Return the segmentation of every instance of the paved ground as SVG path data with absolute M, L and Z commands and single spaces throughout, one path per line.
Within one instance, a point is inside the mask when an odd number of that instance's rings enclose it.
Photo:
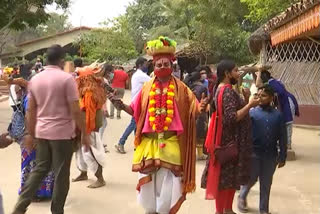
M 127 154 L 121 155 L 115 152 L 113 148 L 131 118 L 123 113 L 122 120 L 109 120 L 107 129 L 103 138 L 107 143 L 111 152 L 106 155 L 107 164 L 104 173 L 107 182 L 107 186 L 100 189 L 92 190 L 85 187 L 93 181 L 94 176 L 90 173 L 90 180 L 82 183 L 71 184 L 70 190 L 65 209 L 65 214 L 98 214 L 102 213 L 115 214 L 141 214 L 143 211 L 136 202 L 136 193 L 135 188 L 137 180 L 137 175 L 131 172 L 131 160 L 133 153 L 133 136 L 130 136 L 126 146 Z M 319 131 L 295 128 L 294 133 L 293 145 L 297 155 L 297 160 L 293 162 L 288 162 L 286 167 L 276 172 L 272 192 L 270 205 L 272 214 L 316 214 L 320 213 L 319 203 L 320 199 L 320 177 L 319 173 L 320 159 Z M 13 145 L 8 148 L 0 151 L 0 167 L 1 171 L 0 182 L 0 188 L 4 196 L 4 205 L 6 214 L 11 212 L 17 199 L 17 193 L 19 185 L 20 167 L 20 151 L 18 145 Z M 185 214 L 206 213 L 214 213 L 213 202 L 204 200 L 204 190 L 197 188 L 196 193 L 188 195 L 187 200 L 183 205 L 179 213 Z M 0 132 L 4 131 L 11 116 L 11 112 L 6 101 L 0 104 Z M 28 213 L 33 214 L 49 214 L 49 202 L 37 203 L 31 205 Z M 258 184 L 251 192 L 249 200 L 250 205 L 253 209 L 252 213 L 257 213 L 258 201 Z M 197 162 L 197 184 L 199 184 L 204 162 Z M 74 162 L 73 161 L 71 172 L 72 177 L 76 176 L 78 172 Z M 129 93 L 126 93 L 126 100 L 128 101 Z

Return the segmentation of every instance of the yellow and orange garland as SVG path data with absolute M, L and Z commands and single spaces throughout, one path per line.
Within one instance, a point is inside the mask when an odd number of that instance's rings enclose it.
M 152 130 L 158 133 L 158 140 L 160 148 L 164 148 L 166 144 L 165 145 L 164 138 L 164 132 L 168 130 L 172 122 L 174 114 L 174 85 L 172 79 L 169 84 L 168 87 L 162 88 L 162 85 L 157 79 L 152 86 L 152 88 L 149 94 L 149 122 Z

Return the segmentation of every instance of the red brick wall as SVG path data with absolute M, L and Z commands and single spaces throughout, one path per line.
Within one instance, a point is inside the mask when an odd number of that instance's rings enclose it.
M 296 124 L 307 125 L 314 125 L 319 126 L 320 124 L 320 105 L 300 105 L 299 107 L 300 113 L 300 117 L 295 117 L 294 123 Z

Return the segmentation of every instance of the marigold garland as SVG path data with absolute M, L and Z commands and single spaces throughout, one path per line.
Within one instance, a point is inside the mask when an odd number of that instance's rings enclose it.
M 167 131 L 172 122 L 174 113 L 174 85 L 172 79 L 167 87 L 163 88 L 160 82 L 156 80 L 152 87 L 152 88 L 149 94 L 149 122 L 152 130 L 158 133 L 158 139 L 160 148 L 165 148 L 164 135 L 164 131 Z

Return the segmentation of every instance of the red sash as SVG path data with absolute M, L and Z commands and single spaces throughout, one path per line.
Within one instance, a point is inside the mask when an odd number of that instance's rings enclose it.
M 221 144 L 222 131 L 223 107 L 223 94 L 226 87 L 231 88 L 233 87 L 229 84 L 221 87 L 221 88 L 217 97 L 217 105 L 216 110 L 212 115 L 205 144 L 207 150 L 210 155 L 210 160 L 209 164 L 207 181 L 206 194 L 206 200 L 212 200 L 216 199 L 217 194 L 219 190 L 219 186 L 220 172 L 221 166 L 219 162 L 215 161 L 215 157 L 214 152 L 215 147 L 219 147 Z M 219 116 L 217 118 L 217 112 Z

